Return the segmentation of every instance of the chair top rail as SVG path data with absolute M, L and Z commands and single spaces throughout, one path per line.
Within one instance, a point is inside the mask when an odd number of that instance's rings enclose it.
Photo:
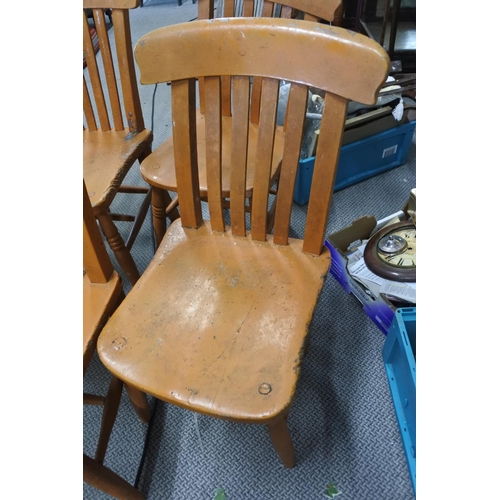
M 386 51 L 377 43 L 363 35 L 340 28 L 311 22 L 286 19 L 262 18 L 224 18 L 183 23 L 155 30 L 142 37 L 136 45 L 135 54 L 140 70 L 140 80 L 143 85 L 207 76 L 237 75 L 271 77 L 312 86 L 370 106 L 376 102 L 379 89 L 386 79 L 390 61 Z M 231 56 L 236 52 L 241 56 L 238 61 Z M 295 49 L 288 50 L 292 43 Z

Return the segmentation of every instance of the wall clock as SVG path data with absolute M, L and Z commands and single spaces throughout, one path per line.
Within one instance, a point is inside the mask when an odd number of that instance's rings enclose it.
M 402 221 L 383 228 L 370 238 L 364 250 L 364 257 L 365 263 L 369 270 L 382 278 L 394 281 L 403 282 L 416 282 L 416 228 L 412 221 Z

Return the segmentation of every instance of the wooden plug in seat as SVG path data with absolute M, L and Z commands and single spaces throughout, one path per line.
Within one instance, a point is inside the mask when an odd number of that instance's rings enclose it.
M 181 218 L 170 225 L 149 266 L 106 325 L 98 340 L 98 354 L 107 369 L 126 383 L 167 402 L 203 414 L 232 421 L 266 425 L 277 453 L 286 467 L 295 465 L 293 443 L 286 423 L 296 391 L 308 331 L 330 263 L 330 254 L 323 245 L 349 99 L 373 105 L 389 70 L 389 59 L 382 47 L 365 36 L 335 27 L 297 20 L 232 18 L 184 23 L 155 30 L 140 39 L 135 52 L 142 83 L 171 82 L 175 165 Z M 303 239 L 289 238 L 294 186 L 310 86 L 325 90 L 325 103 Z M 233 108 L 229 174 L 230 226 L 226 226 L 223 210 L 223 188 L 222 75 L 233 77 Z M 198 78 L 204 78 L 205 98 L 207 192 L 210 221 L 202 220 L 199 175 L 195 87 Z M 276 135 L 283 133 L 284 139 L 273 234 L 268 234 L 269 184 Z M 249 150 L 250 77 L 262 78 L 262 98 L 258 137 L 254 152 Z M 276 127 L 279 80 L 291 81 L 288 112 L 283 130 Z M 247 232 L 245 208 L 247 169 L 255 156 L 253 190 L 250 211 L 251 232 Z

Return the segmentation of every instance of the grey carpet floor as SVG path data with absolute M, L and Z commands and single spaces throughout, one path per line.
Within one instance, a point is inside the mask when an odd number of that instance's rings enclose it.
M 281 465 L 264 427 L 231 423 L 191 413 L 157 401 L 149 439 L 138 487 L 150 500 L 213 500 L 217 488 L 223 488 L 228 500 L 308 500 L 324 498 L 328 483 L 333 483 L 341 492 L 338 498 L 349 500 L 404 500 L 414 498 L 381 353 L 385 337 L 364 313 L 356 298 L 349 296 L 330 274 L 326 281 L 311 327 L 311 345 L 304 360 L 296 399 L 289 418 L 289 425 L 295 447 L 297 464 L 294 469 L 286 469 Z M 382 218 L 401 209 L 416 183 L 416 140 L 414 136 L 406 164 L 335 193 L 328 225 L 328 234 L 341 229 L 360 216 L 369 214 Z M 104 464 L 133 484 L 136 479 L 149 427 L 139 421 L 124 393 Z M 134 45 L 143 34 L 163 25 L 192 20 L 197 16 L 197 5 L 186 1 L 181 7 L 173 0 L 165 3 L 143 7 L 131 12 L 132 34 Z M 171 134 L 168 86 L 158 86 L 154 103 L 154 149 Z M 83 412 L 83 451 L 92 457 L 97 442 L 102 408 L 85 405 Z M 84 391 L 103 394 L 111 377 L 95 355 L 83 380 Z M 142 273 L 153 256 L 151 225 L 148 217 L 134 245 L 133 254 Z M 146 124 L 151 127 L 153 87 L 139 86 Z M 308 206 L 293 205 L 292 228 L 300 237 Z M 110 497 L 84 483 L 83 494 L 85 499 L 106 499 Z M 119 198 L 115 202 L 117 209 L 134 210 L 129 197 Z M 136 164 L 126 180 L 142 182 Z

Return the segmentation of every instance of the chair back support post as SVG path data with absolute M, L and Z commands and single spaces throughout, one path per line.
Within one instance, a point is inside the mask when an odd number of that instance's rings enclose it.
M 91 282 L 98 283 L 107 283 L 114 271 L 112 264 L 102 239 L 95 217 L 84 181 L 83 182 L 83 266 Z

